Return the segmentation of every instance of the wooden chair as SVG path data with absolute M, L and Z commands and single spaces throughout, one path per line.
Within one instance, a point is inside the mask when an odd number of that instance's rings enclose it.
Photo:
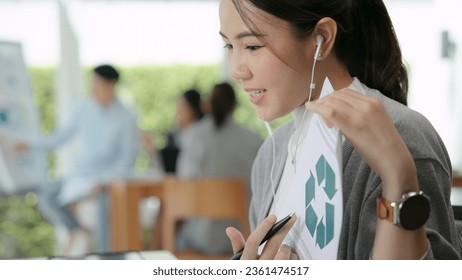
M 169 178 L 164 183 L 163 217 L 162 226 L 164 248 L 172 253 L 180 259 L 229 259 L 232 255 L 206 255 L 191 251 L 178 251 L 175 247 L 175 239 L 179 223 L 184 220 L 193 217 L 203 217 L 213 219 L 234 219 L 240 222 L 242 232 L 245 236 L 249 236 L 248 207 L 248 199 L 247 188 L 244 182 L 239 179 L 196 179 L 184 180 Z

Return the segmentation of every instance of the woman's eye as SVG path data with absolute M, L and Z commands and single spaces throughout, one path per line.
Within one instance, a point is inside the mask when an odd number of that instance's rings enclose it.
M 233 46 L 230 44 L 225 44 L 224 47 L 225 49 L 229 50 L 233 49 Z
M 256 45 L 248 45 L 244 48 L 247 50 L 252 51 L 250 52 L 256 51 L 261 48 L 262 48 L 262 46 Z

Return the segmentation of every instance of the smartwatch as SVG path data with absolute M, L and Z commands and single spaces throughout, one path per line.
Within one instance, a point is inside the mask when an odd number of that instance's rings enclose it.
M 430 212 L 430 203 L 428 197 L 424 195 L 422 191 L 417 192 L 404 193 L 399 201 L 392 202 L 385 200 L 381 195 L 378 199 L 377 204 L 377 214 L 379 219 L 385 219 L 398 226 L 407 230 L 415 230 L 423 226 L 429 218 Z

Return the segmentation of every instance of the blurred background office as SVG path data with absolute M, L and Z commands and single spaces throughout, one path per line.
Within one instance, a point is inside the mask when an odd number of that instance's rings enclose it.
M 118 97 L 138 112 L 138 127 L 147 132 L 159 151 L 167 145 L 167 133 L 175 129 L 176 98 L 188 89 L 194 88 L 201 92 L 210 92 L 215 84 L 227 79 L 223 43 L 219 35 L 218 0 L 66 0 L 0 0 L 0 86 L 16 82 L 11 79 L 1 80 L 10 62 L 9 48 L 1 48 L 11 42 L 20 44 L 25 69 L 27 86 L 22 96 L 11 94 L 0 87 L 0 161 L 16 157 L 6 149 L 8 142 L 2 133 L 12 113 L 12 107 L 29 112 L 21 120 L 25 127 L 48 133 L 65 124 L 75 103 L 89 88 L 92 66 L 107 63 L 115 64 L 124 74 L 119 84 Z M 425 115 L 433 124 L 446 144 L 455 170 L 462 173 L 462 59 L 461 55 L 462 35 L 461 0 L 384 0 L 390 12 L 410 75 L 410 91 L 409 106 Z M 54 253 L 52 228 L 36 209 L 37 197 L 27 189 L 14 189 L 15 176 L 3 161 L 0 166 L 0 216 L 0 258 L 24 257 L 50 255 Z M 264 125 L 256 116 L 244 93 L 236 87 L 239 105 L 234 115 L 236 122 L 242 123 L 263 137 L 268 137 Z M 47 157 L 45 163 L 37 168 L 45 168 L 49 178 L 56 178 L 69 172 L 76 148 L 69 147 Z M 143 151 L 137 159 L 136 168 L 141 171 L 149 169 L 151 159 L 148 151 Z M 271 124 L 275 128 L 285 119 Z

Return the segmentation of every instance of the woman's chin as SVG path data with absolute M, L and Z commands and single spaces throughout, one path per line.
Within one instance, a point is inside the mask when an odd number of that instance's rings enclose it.
M 278 117 L 273 114 L 266 112 L 262 110 L 258 110 L 257 108 L 256 112 L 257 116 L 263 121 L 268 122 L 270 122 L 276 119 Z

